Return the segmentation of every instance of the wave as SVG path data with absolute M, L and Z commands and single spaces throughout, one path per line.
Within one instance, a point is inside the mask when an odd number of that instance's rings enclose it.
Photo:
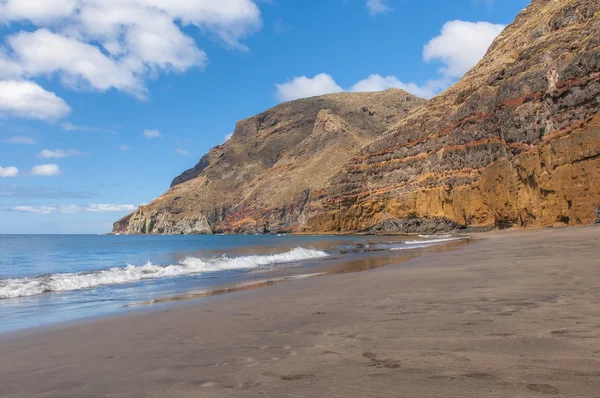
M 64 273 L 18 279 L 10 279 L 0 280 L 0 299 L 5 299 L 32 296 L 48 292 L 68 291 L 79 290 L 106 285 L 121 284 L 143 280 L 222 271 L 251 269 L 263 266 L 322 258 L 329 256 L 326 252 L 299 247 L 287 252 L 270 255 L 253 255 L 229 258 L 225 256 L 219 258 L 205 259 L 190 257 L 185 258 L 178 263 L 164 266 L 153 264 L 149 262 L 140 266 L 130 265 L 87 273 Z
M 419 240 L 408 241 L 402 242 L 402 245 L 390 248 L 390 250 L 396 251 L 397 250 L 407 250 L 421 248 L 426 248 L 432 246 L 449 242 L 463 240 L 469 237 L 444 237 L 439 239 Z

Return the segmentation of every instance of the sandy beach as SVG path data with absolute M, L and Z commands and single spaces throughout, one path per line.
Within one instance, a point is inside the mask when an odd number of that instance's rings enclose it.
M 428 254 L 404 263 L 357 273 L 310 278 L 132 314 L 0 337 L 0 397 L 437 397 L 600 397 L 600 228 L 584 227 L 482 234 L 474 243 L 448 251 Z

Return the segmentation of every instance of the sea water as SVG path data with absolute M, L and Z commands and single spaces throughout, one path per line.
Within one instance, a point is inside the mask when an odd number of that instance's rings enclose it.
M 128 310 L 140 303 L 155 301 L 165 298 L 240 284 L 291 277 L 297 278 L 321 273 L 330 265 L 351 259 L 402 251 L 407 252 L 455 241 L 462 238 L 443 236 L 403 239 L 398 237 L 324 236 L 270 236 L 239 235 L 217 236 L 126 236 L 104 235 L 0 235 L 0 332 L 43 326 L 68 321 L 115 314 Z

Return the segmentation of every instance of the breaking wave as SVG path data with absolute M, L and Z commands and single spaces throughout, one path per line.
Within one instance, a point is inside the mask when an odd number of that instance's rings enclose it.
M 164 266 L 153 264 L 149 262 L 140 266 L 130 265 L 87 273 L 67 273 L 46 275 L 19 279 L 8 279 L 0 280 L 0 299 L 6 299 L 38 295 L 46 292 L 69 291 L 91 288 L 106 285 L 120 284 L 144 280 L 221 271 L 251 269 L 263 266 L 322 258 L 329 256 L 326 252 L 298 247 L 287 252 L 270 255 L 254 255 L 229 258 L 225 256 L 218 258 L 204 259 L 192 257 L 187 257 L 178 263 Z
M 465 237 L 442 237 L 438 239 L 418 240 L 408 241 L 402 242 L 402 245 L 390 248 L 390 250 L 407 250 L 411 249 L 424 248 L 432 246 L 449 242 L 463 240 L 469 238 Z

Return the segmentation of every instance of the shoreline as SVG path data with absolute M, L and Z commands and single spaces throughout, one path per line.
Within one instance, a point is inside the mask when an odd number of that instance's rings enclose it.
M 152 311 L 154 306 L 181 303 L 185 301 L 200 300 L 245 291 L 263 288 L 290 281 L 328 275 L 360 272 L 402 263 L 431 252 L 453 250 L 461 246 L 470 244 L 473 240 L 469 235 L 439 235 L 444 239 L 436 240 L 431 236 L 422 242 L 430 246 L 406 246 L 401 250 L 377 245 L 381 244 L 391 246 L 398 244 L 402 245 L 404 241 L 384 240 L 380 242 L 370 242 L 373 246 L 359 244 L 355 247 L 329 253 L 327 257 L 311 259 L 295 263 L 283 263 L 263 268 L 251 269 L 241 280 L 219 283 L 203 288 L 199 287 L 184 289 L 178 293 L 167 293 L 148 299 L 119 304 L 110 311 L 92 312 L 74 318 L 8 328 L 0 329 L 0 336 L 32 332 L 82 323 L 135 313 L 145 307 L 145 311 Z M 38 299 L 52 299 L 70 291 L 65 292 L 55 291 L 33 296 Z M 77 291 L 84 292 L 95 288 L 85 288 Z M 128 285 L 128 283 L 111 285 L 115 287 Z M 19 300 L 19 298 L 7 298 L 9 305 L 11 300 Z
M 397 266 L 393 265 L 368 271 L 302 279 L 253 290 L 224 295 L 217 300 L 189 301 L 183 304 L 93 320 L 39 331 L 30 331 L 0 340 L 0 356 L 10 359 L 0 363 L 0 395 L 8 397 L 51 396 L 69 397 L 92 396 L 262 396 L 268 392 L 273 396 L 388 396 L 391 391 L 403 396 L 480 396 L 480 391 L 490 391 L 489 396 L 598 396 L 600 388 L 594 381 L 600 376 L 600 288 L 600 261 L 597 257 L 600 227 L 579 227 L 526 231 L 497 232 L 471 235 L 477 241 L 454 250 L 428 253 Z M 35 374 L 35 383 L 27 382 Z

